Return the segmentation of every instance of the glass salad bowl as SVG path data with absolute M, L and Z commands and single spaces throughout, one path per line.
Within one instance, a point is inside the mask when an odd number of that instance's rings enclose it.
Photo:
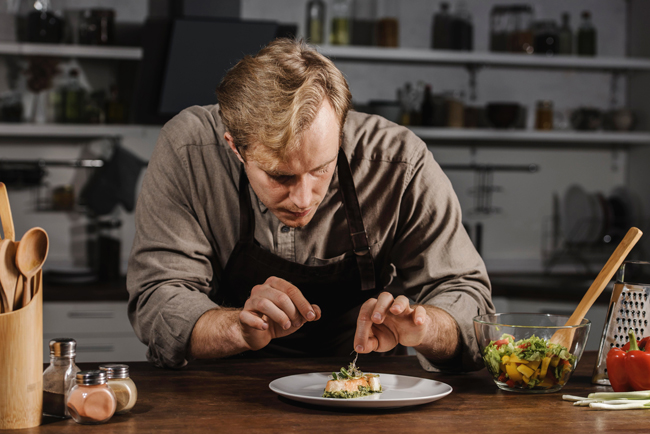
M 591 323 L 585 318 L 578 326 L 564 326 L 570 317 L 562 315 L 531 313 L 497 313 L 480 315 L 473 319 L 476 338 L 486 367 L 498 387 L 504 390 L 527 393 L 547 393 L 559 391 L 568 381 L 583 353 L 587 340 Z

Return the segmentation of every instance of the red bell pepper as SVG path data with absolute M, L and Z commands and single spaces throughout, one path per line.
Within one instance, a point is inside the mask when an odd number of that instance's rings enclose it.
M 631 329 L 628 333 L 629 339 L 629 351 L 622 348 L 612 348 L 608 353 L 606 360 L 608 376 L 611 384 L 615 392 L 623 392 L 635 390 L 650 390 L 650 352 L 641 351 L 634 333 Z

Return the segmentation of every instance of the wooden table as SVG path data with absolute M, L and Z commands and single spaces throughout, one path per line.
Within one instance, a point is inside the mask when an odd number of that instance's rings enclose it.
M 584 355 L 575 373 L 562 392 L 538 395 L 503 392 L 496 387 L 486 370 L 462 375 L 448 375 L 429 373 L 421 369 L 415 356 L 402 356 L 369 358 L 361 356 L 358 364 L 364 371 L 416 376 L 438 380 L 453 386 L 453 392 L 443 399 L 419 406 L 388 410 L 344 410 L 298 403 L 278 396 L 267 387 L 272 380 L 287 375 L 314 372 L 329 372 L 349 363 L 349 359 L 280 359 L 252 360 L 235 359 L 193 363 L 181 370 L 162 370 L 145 363 L 130 363 L 131 375 L 139 389 L 138 402 L 130 414 L 115 416 L 106 424 L 95 426 L 76 425 L 72 420 L 45 419 L 41 427 L 12 432 L 31 433 L 292 433 L 350 432 L 395 433 L 471 433 L 478 432 L 507 434 L 532 433 L 650 432 L 650 412 L 641 410 L 617 411 L 598 411 L 576 406 L 561 399 L 562 393 L 584 396 L 591 392 L 611 390 L 607 387 L 591 385 L 590 380 L 596 354 L 591 352 Z M 79 364 L 82 369 L 96 368 L 94 364 Z

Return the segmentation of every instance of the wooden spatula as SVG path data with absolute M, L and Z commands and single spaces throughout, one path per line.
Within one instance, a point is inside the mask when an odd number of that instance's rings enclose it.
M 6 187 L 4 183 L 0 182 L 0 218 L 4 234 L 4 238 L 15 242 L 15 233 L 11 210 L 7 191 Z
M 18 276 L 18 270 L 15 264 L 16 253 L 17 247 L 17 243 L 8 239 L 0 240 L 0 283 L 3 292 L 2 301 L 4 312 L 10 312 L 14 310 L 14 299 Z
M 641 237 L 643 233 L 638 228 L 632 227 L 627 233 L 615 250 L 599 273 L 594 281 L 565 325 L 566 326 L 575 326 L 580 324 L 589 310 L 617 271 L 631 250 Z M 573 340 L 575 329 L 560 329 L 554 333 L 550 340 L 550 342 L 570 348 Z

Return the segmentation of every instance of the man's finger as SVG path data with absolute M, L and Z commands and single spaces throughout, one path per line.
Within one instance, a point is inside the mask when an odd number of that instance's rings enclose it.
M 381 324 L 385 318 L 387 314 L 389 309 L 394 301 L 393 295 L 387 292 L 382 292 L 378 297 L 372 314 L 371 319 L 375 324 Z
M 256 315 L 252 312 L 246 310 L 242 310 L 239 315 L 241 323 L 242 323 L 250 327 L 258 330 L 263 331 L 268 329 L 268 324 L 260 316 Z
M 248 299 L 244 307 L 244 311 L 250 311 L 262 315 L 266 315 L 272 321 L 280 325 L 280 327 L 286 330 L 292 326 L 292 322 L 287 314 L 281 309 L 271 300 L 268 298 L 257 297 Z
M 410 313 L 410 302 L 408 298 L 402 295 L 400 295 L 395 299 L 390 308 L 390 312 L 395 315 L 399 315 L 403 313 Z
M 286 294 L 290 299 L 304 319 L 308 321 L 312 321 L 316 319 L 316 314 L 313 309 L 311 304 L 307 300 L 298 288 L 286 280 L 272 276 L 267 279 L 266 284 Z
M 426 320 L 427 314 L 425 307 L 421 305 L 419 305 L 415 308 L 413 316 L 414 320 L 414 324 L 419 326 L 424 324 Z
M 372 327 L 373 323 L 371 317 L 378 299 L 371 298 L 364 303 L 361 308 L 358 316 L 354 342 L 354 348 L 357 353 L 368 353 L 372 351 L 376 348 L 376 342 L 371 342 L 372 332 Z

